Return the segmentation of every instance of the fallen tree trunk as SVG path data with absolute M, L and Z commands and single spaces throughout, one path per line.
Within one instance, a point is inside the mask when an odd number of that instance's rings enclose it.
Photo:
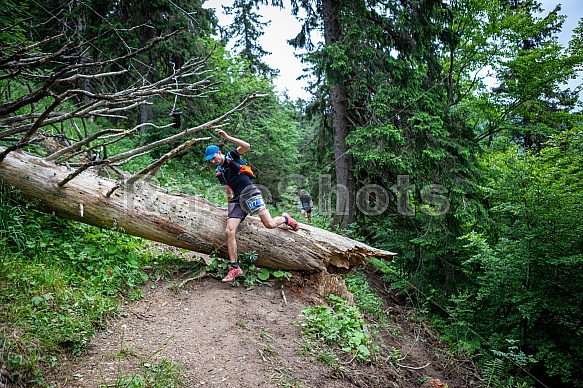
M 9 153 L 0 164 L 0 179 L 40 202 L 44 211 L 51 212 L 61 217 L 105 228 L 115 228 L 131 235 L 199 252 L 227 257 L 227 247 L 225 237 L 226 209 L 211 203 L 200 196 L 190 196 L 173 193 L 140 180 L 131 186 L 122 186 L 113 190 L 119 183 L 91 172 L 83 172 L 60 188 L 59 184 L 71 173 L 66 168 L 21 151 Z M 356 241 L 319 228 L 301 224 L 297 233 L 284 226 L 274 229 L 264 228 L 258 217 L 247 217 L 236 232 L 239 252 L 258 252 L 257 266 L 314 273 L 325 270 L 329 273 L 348 272 L 354 267 L 365 262 L 367 256 L 391 260 L 396 253 L 376 249 Z

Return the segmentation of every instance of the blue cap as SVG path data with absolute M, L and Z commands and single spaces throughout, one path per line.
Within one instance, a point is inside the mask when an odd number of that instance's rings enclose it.
M 205 161 L 208 161 L 212 159 L 216 153 L 220 151 L 219 147 L 215 145 L 210 145 L 206 148 L 205 153 L 206 156 Z

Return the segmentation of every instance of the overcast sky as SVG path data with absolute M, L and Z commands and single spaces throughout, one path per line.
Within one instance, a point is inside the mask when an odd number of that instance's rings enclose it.
M 302 73 L 302 65 L 299 59 L 295 57 L 293 48 L 287 44 L 287 40 L 295 37 L 300 30 L 300 24 L 291 14 L 289 10 L 289 1 L 284 1 L 285 9 L 281 10 L 268 6 L 262 6 L 261 13 L 264 22 L 271 21 L 270 26 L 265 29 L 265 34 L 260 40 L 262 47 L 273 54 L 262 58 L 271 68 L 280 70 L 279 77 L 274 81 L 277 91 L 286 92 L 292 100 L 299 98 L 308 100 L 312 97 L 304 89 L 307 84 L 305 80 L 296 80 Z M 562 44 L 566 46 L 572 34 L 572 30 L 576 27 L 579 21 L 583 16 L 583 0 L 539 0 L 545 10 L 552 10 L 556 4 L 562 4 L 561 14 L 568 16 L 563 26 L 563 32 L 558 36 Z M 223 14 L 221 5 L 232 5 L 233 0 L 207 0 L 204 4 L 204 8 L 215 8 L 221 25 L 227 25 L 231 23 L 231 19 Z M 578 80 L 568 84 L 572 88 L 582 82 L 583 78 L 581 75 Z
M 274 81 L 277 91 L 282 92 L 286 91 L 292 100 L 302 98 L 306 100 L 310 99 L 310 94 L 303 89 L 307 84 L 305 80 L 297 81 L 296 79 L 302 75 L 302 65 L 299 59 L 295 57 L 293 48 L 287 44 L 287 40 L 295 37 L 301 28 L 300 24 L 290 12 L 289 1 L 284 1 L 286 9 L 280 10 L 270 6 L 261 6 L 261 13 L 263 17 L 262 22 L 266 22 L 271 21 L 270 26 L 265 29 L 265 33 L 259 41 L 264 50 L 273 54 L 264 57 L 263 59 L 271 68 L 280 70 L 279 77 Z M 226 25 L 232 22 L 232 18 L 228 17 L 223 14 L 221 5 L 232 6 L 233 0 L 208 0 L 202 5 L 206 8 L 215 8 L 221 25 Z

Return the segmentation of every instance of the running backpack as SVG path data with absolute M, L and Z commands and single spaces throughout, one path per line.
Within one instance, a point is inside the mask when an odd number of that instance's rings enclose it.
M 234 160 L 228 153 L 225 157 L 228 164 L 230 173 L 234 171 L 238 174 L 242 173 L 248 175 L 252 179 L 256 178 L 251 168 L 243 158 L 239 158 L 238 160 Z M 216 167 L 216 175 L 222 184 L 228 185 L 229 183 L 236 175 L 230 176 L 227 178 L 224 173 L 224 169 L 222 165 Z

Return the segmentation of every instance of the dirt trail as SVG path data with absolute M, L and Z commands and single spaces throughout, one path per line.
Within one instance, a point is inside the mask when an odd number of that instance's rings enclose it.
M 163 359 L 182 365 L 186 387 L 208 386 L 241 388 L 260 387 L 393 387 L 404 388 L 421 387 L 424 376 L 430 376 L 449 383 L 449 388 L 471 386 L 458 376 L 455 363 L 442 358 L 443 353 L 431 343 L 432 337 L 423 335 L 414 327 L 393 327 L 381 333 L 387 349 L 400 349 L 403 368 L 382 361 L 373 366 L 343 360 L 342 370 L 335 370 L 302 351 L 306 340 L 301 336 L 300 315 L 303 308 L 321 302 L 302 289 L 300 294 L 297 287 L 263 286 L 250 290 L 225 284 L 216 279 L 206 278 L 189 283 L 177 291 L 176 283 L 160 282 L 145 287 L 145 298 L 125 306 L 123 317 L 111 322 L 106 331 L 98 333 L 86 354 L 69 365 L 65 362 L 54 371 L 52 382 L 59 387 L 97 387 L 101 384 L 115 385 L 116 380 L 138 372 L 140 361 L 154 365 Z M 401 320 L 405 319 L 401 313 L 392 315 Z M 117 357 L 121 351 L 126 357 Z

